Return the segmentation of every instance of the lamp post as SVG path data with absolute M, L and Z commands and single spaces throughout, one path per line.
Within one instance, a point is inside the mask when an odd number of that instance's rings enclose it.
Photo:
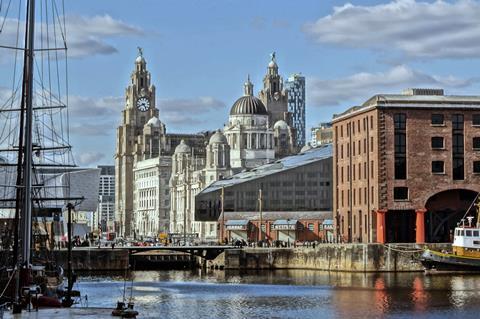
M 222 222 L 221 233 L 222 239 L 221 237 L 221 242 L 225 244 L 226 233 L 225 228 L 225 220 L 224 203 L 224 188 L 222 185 L 221 192 L 221 206 Z
M 259 189 L 259 195 L 258 199 L 259 203 L 259 220 L 260 218 L 259 225 L 259 241 L 261 241 L 263 236 L 262 231 L 262 191 L 263 190 Z
M 290 219 L 287 219 L 287 239 L 288 247 L 290 247 Z

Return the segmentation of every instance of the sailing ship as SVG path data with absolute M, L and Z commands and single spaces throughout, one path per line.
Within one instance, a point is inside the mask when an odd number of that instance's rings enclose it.
M 2 274 L 6 274 L 4 292 L 0 298 L 12 304 L 15 313 L 30 305 L 54 307 L 73 305 L 73 289 L 74 277 L 71 266 L 71 214 L 75 204 L 82 198 L 71 198 L 67 170 L 75 166 L 69 142 L 67 105 L 68 87 L 66 68 L 67 58 L 66 35 L 64 6 L 53 1 L 41 1 L 39 6 L 35 0 L 27 0 L 7 5 L 0 1 L 0 49 L 12 52 L 1 56 L 12 58 L 11 83 L 12 90 L 0 102 L 0 213 L 5 221 L 2 231 L 2 242 L 4 257 Z M 62 212 L 68 210 L 68 258 L 67 267 L 68 285 L 64 288 L 63 269 L 55 264 L 52 252 L 56 241 L 63 233 L 61 225 Z M 9 32 L 4 32 L 6 23 L 13 23 Z M 25 19 L 21 16 L 25 8 Z M 24 47 L 18 47 L 23 41 Z M 21 23 L 24 19 L 24 29 Z
M 480 271 L 480 198 L 478 194 L 466 214 L 467 215 L 471 207 L 475 205 L 476 211 L 476 216 L 465 216 L 454 230 L 454 239 L 451 251 L 439 251 L 427 249 L 422 253 L 421 261 L 427 273 L 446 272 L 473 272 Z M 476 219 L 475 223 L 472 222 Z

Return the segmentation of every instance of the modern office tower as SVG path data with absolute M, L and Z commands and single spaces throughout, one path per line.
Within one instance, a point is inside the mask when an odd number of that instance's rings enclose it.
M 114 214 L 115 196 L 115 165 L 106 165 L 104 166 L 97 166 L 100 170 L 99 185 L 99 199 L 97 211 L 98 224 L 103 232 L 110 231 L 114 231 L 115 212 Z
M 305 131 L 306 115 L 305 88 L 305 77 L 300 74 L 294 74 L 289 77 L 286 82 L 286 87 L 288 94 L 288 110 L 291 114 L 292 118 L 292 123 L 296 131 L 296 141 L 298 147 L 302 147 L 306 142 L 306 135 Z

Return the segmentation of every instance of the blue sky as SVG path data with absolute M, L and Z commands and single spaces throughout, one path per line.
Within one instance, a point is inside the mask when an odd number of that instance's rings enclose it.
M 69 53 L 69 78 L 72 132 L 71 140 L 78 165 L 113 164 L 116 128 L 120 120 L 124 90 L 128 83 L 138 46 L 142 47 L 157 91 L 157 105 L 160 109 L 160 118 L 166 125 L 168 132 L 195 132 L 220 128 L 227 121 L 229 108 L 242 93 L 242 84 L 249 73 L 258 93 L 271 51 L 276 51 L 280 72 L 285 77 L 299 71 L 307 77 L 307 137 L 311 137 L 308 129 L 319 122 L 330 120 L 333 113 L 338 113 L 353 105 L 358 105 L 376 93 L 396 93 L 407 87 L 442 87 L 449 94 L 480 94 L 478 82 L 480 71 L 480 2 L 472 0 L 452 1 L 428 1 L 400 0 L 382 1 L 278 0 L 159 1 L 155 0 L 65 0 Z M 0 72 L 1 86 L 5 81 Z

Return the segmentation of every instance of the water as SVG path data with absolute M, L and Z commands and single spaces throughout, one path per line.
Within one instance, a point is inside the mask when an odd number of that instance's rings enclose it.
M 480 318 L 480 276 L 426 276 L 421 273 L 387 274 L 357 274 L 296 270 L 278 270 L 246 273 L 219 271 L 204 272 L 198 271 L 137 271 L 132 274 L 133 290 L 130 290 L 131 282 L 127 283 L 126 298 L 132 293 L 136 308 L 141 314 L 140 318 L 221 318 L 237 319 L 250 318 L 445 318 Z M 78 287 L 83 293 L 88 295 L 88 306 L 114 307 L 116 300 L 121 300 L 125 281 L 120 277 L 80 277 Z

